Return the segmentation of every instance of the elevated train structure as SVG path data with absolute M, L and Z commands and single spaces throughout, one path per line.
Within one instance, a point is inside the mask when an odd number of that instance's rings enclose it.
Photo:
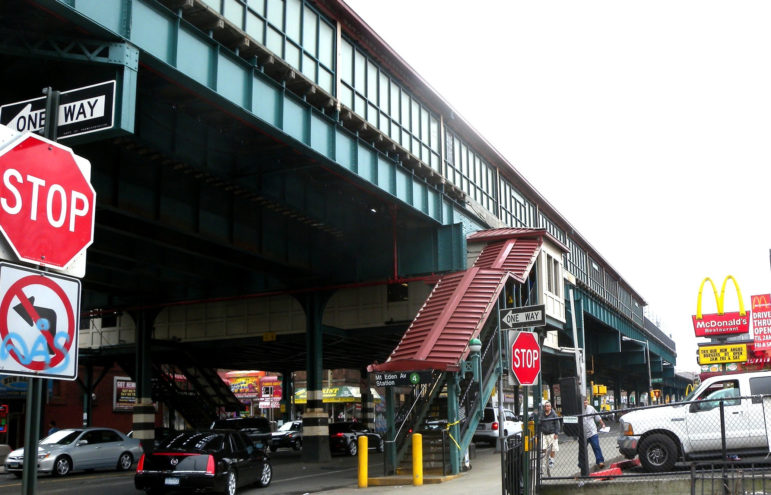
M 554 384 L 576 372 L 568 346 L 585 348 L 592 381 L 607 384 L 619 398 L 622 390 L 642 394 L 652 385 L 674 396 L 685 387 L 674 375 L 675 343 L 643 315 L 645 301 L 578 231 L 507 161 L 341 0 L 27 0 L 0 4 L 0 104 L 33 99 L 46 87 L 63 90 L 116 80 L 116 107 L 114 128 L 61 140 L 92 162 L 92 183 L 97 193 L 95 241 L 88 251 L 83 286 L 80 355 L 86 411 L 99 371 L 118 364 L 137 382 L 137 413 L 158 401 L 182 413 L 190 424 L 205 424 L 217 410 L 234 410 L 240 406 L 213 371 L 259 369 L 307 373 L 307 407 L 304 414 L 304 458 L 323 462 L 329 455 L 321 389 L 324 369 L 358 369 L 366 379 L 368 367 L 430 369 L 459 381 L 469 337 L 483 337 L 486 348 L 493 337 L 492 307 L 544 303 L 550 316 L 541 337 L 544 342 L 543 383 Z M 495 270 L 494 281 L 484 289 L 474 324 L 465 322 L 450 354 L 436 367 L 436 344 L 447 338 L 440 323 L 458 318 L 457 308 L 481 283 L 477 276 Z M 185 374 L 200 400 L 192 400 L 161 378 L 171 371 Z M 499 351 L 485 376 L 484 395 L 504 372 Z M 134 424 L 139 438 L 152 438 L 152 425 L 138 418 Z M 411 354 L 404 349 L 410 335 L 420 335 Z M 573 342 L 572 319 L 580 329 L 578 342 Z M 575 314 L 570 313 L 569 291 L 573 291 Z M 475 407 L 483 407 L 488 397 L 478 396 Z

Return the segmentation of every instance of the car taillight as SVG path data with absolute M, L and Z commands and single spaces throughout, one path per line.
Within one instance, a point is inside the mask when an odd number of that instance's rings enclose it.
M 144 463 L 145 459 L 145 454 L 142 454 L 139 461 L 138 460 L 137 468 L 137 472 L 142 472 L 143 470 Z
M 497 422 L 493 422 L 491 428 L 492 430 L 497 431 L 499 428 L 499 423 Z
M 208 459 L 206 471 L 206 474 L 214 475 L 215 473 L 215 461 L 213 456 L 209 454 Z
M 338 433 L 334 435 L 336 438 L 340 438 L 344 437 L 344 434 L 342 433 Z

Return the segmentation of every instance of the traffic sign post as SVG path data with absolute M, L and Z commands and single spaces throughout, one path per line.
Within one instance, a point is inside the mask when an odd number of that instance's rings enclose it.
M 0 229 L 5 237 L 12 252 L 19 260 L 66 271 L 78 257 L 84 257 L 87 248 L 93 241 L 96 193 L 90 183 L 90 162 L 74 154 L 71 149 L 31 133 L 25 133 L 11 140 L 0 152 Z M 86 260 L 82 260 L 82 273 L 70 273 L 77 276 L 84 276 Z
M 512 371 L 519 385 L 530 386 L 536 383 L 541 370 L 541 349 L 539 344 L 537 334 L 530 332 L 516 332 L 512 341 Z
M 73 380 L 77 377 L 79 314 L 81 285 L 79 280 L 0 262 L 0 354 L 0 361 L 4 374 L 40 378 L 53 378 Z
M 56 123 L 53 130 L 58 138 L 66 138 L 108 129 L 114 127 L 115 101 L 115 93 L 116 81 L 112 80 L 59 93 L 59 102 L 55 106 Z M 49 99 L 45 96 L 23 101 L 11 103 L 0 106 L 0 124 L 5 125 L 17 132 L 38 132 L 43 130 L 47 121 L 46 104 Z
M 530 306 L 515 308 L 509 308 L 500 310 L 501 330 L 508 330 L 516 328 L 535 327 L 545 326 L 546 322 L 545 317 L 545 305 Z

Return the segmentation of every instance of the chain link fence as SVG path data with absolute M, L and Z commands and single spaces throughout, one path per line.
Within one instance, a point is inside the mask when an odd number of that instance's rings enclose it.
M 533 453 L 537 460 L 534 471 L 540 485 L 567 480 L 630 477 L 691 476 L 693 486 L 703 486 L 706 493 L 714 493 L 707 486 L 742 486 L 747 479 L 753 480 L 746 491 L 717 493 L 765 493 L 771 486 L 766 479 L 771 463 L 769 444 L 771 425 L 771 395 L 739 396 L 737 387 L 728 387 L 724 386 L 702 393 L 702 400 L 548 419 L 536 422 Z M 752 491 L 758 486 L 760 491 Z

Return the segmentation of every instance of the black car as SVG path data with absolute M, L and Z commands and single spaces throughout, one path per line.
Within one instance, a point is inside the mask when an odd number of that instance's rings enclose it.
M 211 425 L 211 429 L 235 429 L 243 432 L 251 439 L 258 448 L 265 450 L 270 446 L 272 434 L 270 423 L 265 417 L 239 417 L 235 418 L 228 418 L 215 420 Z
M 237 488 L 254 484 L 260 487 L 267 487 L 272 479 L 272 467 L 265 451 L 256 447 L 244 433 L 234 430 L 212 430 L 200 432 L 184 432 L 167 437 L 152 453 L 142 455 L 138 464 L 135 476 L 135 487 L 154 495 L 178 491 L 212 491 L 229 495 L 235 495 Z
M 291 448 L 297 451 L 302 448 L 302 420 L 295 420 L 283 424 L 277 431 L 272 433 L 270 448 L 271 452 L 275 452 L 278 448 L 283 447 Z
M 329 424 L 329 441 L 331 452 L 344 452 L 354 457 L 358 452 L 358 437 L 363 436 L 368 436 L 368 448 L 376 450 L 379 452 L 384 452 L 384 441 L 379 434 L 370 430 L 361 423 L 353 422 L 342 422 Z

